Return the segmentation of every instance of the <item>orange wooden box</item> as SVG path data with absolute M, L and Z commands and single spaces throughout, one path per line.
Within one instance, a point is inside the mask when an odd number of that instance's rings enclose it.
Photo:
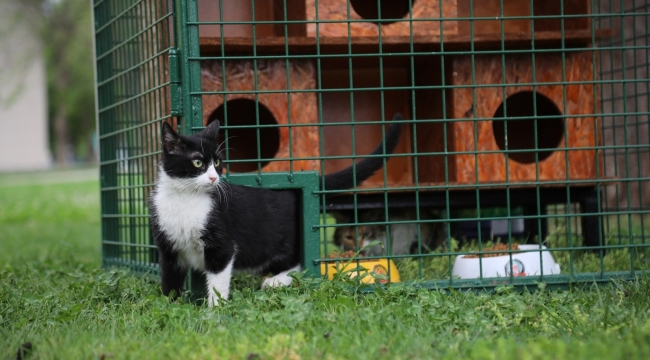
M 457 21 L 408 21 L 411 13 L 413 19 L 440 18 L 448 19 L 456 18 L 456 0 L 411 0 L 412 9 L 409 9 L 409 0 L 381 0 L 383 18 L 401 18 L 405 20 L 388 24 L 382 22 L 382 36 L 410 36 L 412 27 L 413 35 L 439 35 L 441 24 L 445 34 L 457 34 Z M 306 16 L 308 21 L 317 21 L 316 10 L 318 10 L 318 20 L 335 20 L 341 22 L 307 23 L 307 36 L 316 36 L 316 27 L 319 26 L 319 37 L 348 37 L 348 0 L 318 0 L 318 9 L 315 0 L 306 0 Z M 378 10 L 376 0 L 350 0 L 349 5 L 349 18 L 352 22 L 367 19 L 376 19 Z M 357 22 L 350 24 L 349 35 L 353 37 L 358 36 L 379 36 L 378 25 L 371 22 Z M 439 9 L 442 5 L 442 13 Z
M 258 159 L 257 130 L 249 126 L 256 125 L 255 94 L 256 76 L 258 90 L 280 90 L 284 92 L 258 94 L 260 125 L 279 125 L 260 128 L 259 137 L 261 158 L 274 160 L 264 164 L 264 171 L 289 171 L 291 166 L 288 158 L 317 157 L 320 145 L 317 126 L 289 127 L 289 110 L 291 115 L 291 124 L 317 124 L 317 100 L 315 92 L 298 92 L 289 93 L 288 90 L 315 89 L 315 76 L 313 63 L 308 61 L 292 61 L 289 66 L 289 83 L 287 83 L 286 63 L 282 60 L 268 61 L 258 60 L 256 70 L 252 61 L 236 61 L 226 62 L 226 87 L 223 86 L 221 61 L 202 61 L 202 91 L 215 91 L 246 92 L 227 95 L 228 126 L 248 126 L 250 128 L 232 129 L 228 130 L 230 153 L 230 159 Z M 224 95 L 202 95 L 204 126 L 217 118 L 224 122 Z M 315 160 L 293 160 L 293 170 L 319 170 L 319 162 Z M 235 172 L 257 171 L 257 162 L 230 164 L 230 170 Z
M 454 58 L 449 82 L 461 88 L 453 88 L 451 99 L 453 104 L 451 118 L 469 120 L 451 123 L 452 140 L 451 145 L 453 151 L 471 153 L 454 155 L 451 179 L 458 183 L 476 183 L 493 183 L 543 181 L 585 180 L 596 178 L 597 165 L 598 125 L 596 117 L 599 101 L 598 94 L 593 84 L 596 80 L 591 52 L 573 52 L 565 54 L 565 73 L 562 72 L 562 54 L 535 54 L 535 78 L 533 79 L 532 54 L 505 55 L 505 80 L 502 71 L 502 57 L 498 55 L 475 56 L 474 61 L 468 56 Z M 508 116 L 529 117 L 533 115 L 533 97 L 537 102 L 537 115 L 550 117 L 537 120 L 537 136 L 538 148 L 554 149 L 547 151 L 539 151 L 537 160 L 534 153 L 535 143 L 534 120 L 491 120 L 503 118 L 504 108 L 504 92 L 506 97 L 505 111 Z M 507 139 L 508 150 L 521 150 L 526 152 L 503 153 Z M 505 139 L 504 121 L 507 125 L 509 135 Z M 472 69 L 475 74 L 475 88 L 472 82 Z M 503 83 L 523 85 L 503 87 Z M 471 118 L 486 118 L 475 121 Z
M 532 12 L 529 0 L 473 0 L 471 3 L 473 8 L 471 13 L 474 18 L 484 18 L 473 22 L 474 34 L 480 35 L 487 34 L 500 34 L 503 26 L 504 33 L 531 33 L 531 19 L 525 17 L 534 16 L 540 16 L 534 20 L 534 33 L 553 31 L 560 32 L 562 28 L 562 20 L 560 15 L 571 16 L 564 19 L 564 31 L 579 30 L 588 30 L 592 24 L 589 17 L 590 1 L 586 0 L 538 0 L 533 3 Z M 470 0 L 457 0 L 457 13 L 459 18 L 470 18 Z M 470 20 L 459 20 L 458 29 L 458 34 L 470 34 Z M 517 19 L 499 20 L 502 13 L 506 17 L 522 17 Z
M 228 125 L 233 126 L 228 132 L 230 160 L 253 160 L 249 162 L 230 163 L 231 172 L 249 172 L 258 170 L 257 159 L 268 159 L 262 165 L 262 172 L 321 170 L 321 161 L 312 159 L 290 161 L 290 158 L 317 158 L 322 154 L 319 140 L 323 142 L 324 156 L 352 156 L 352 127 L 348 125 L 324 126 L 321 139 L 318 123 L 318 99 L 315 91 L 289 93 L 290 90 L 314 90 L 316 79 L 313 63 L 308 61 L 290 61 L 288 85 L 285 61 L 257 61 L 259 67 L 254 70 L 252 61 L 238 61 L 226 62 L 226 91 L 237 93 L 227 95 Z M 321 94 L 323 123 L 330 124 L 351 121 L 350 115 L 354 113 L 354 129 L 355 139 L 354 152 L 358 157 L 370 153 L 382 139 L 381 124 L 364 124 L 368 121 L 375 122 L 381 120 L 381 94 L 377 91 L 355 91 L 354 96 L 354 112 L 351 107 L 350 94 L 344 90 L 350 86 L 348 68 L 330 67 L 325 60 L 321 80 L 325 89 L 340 88 L 342 91 L 329 91 Z M 219 61 L 203 61 L 202 66 L 202 87 L 205 92 L 224 92 L 222 67 Z M 411 163 L 400 157 L 387 162 L 387 182 L 392 185 L 409 185 L 413 183 Z M 217 118 L 224 124 L 224 94 L 206 94 L 202 96 L 203 106 L 203 121 L 205 126 Z M 390 120 L 395 112 L 400 112 L 405 118 L 409 119 L 408 91 L 394 91 L 384 100 L 386 113 L 385 117 Z M 353 74 L 355 88 L 378 87 L 379 75 L 378 68 L 356 69 Z M 385 68 L 384 74 L 386 86 L 406 86 L 408 77 L 405 68 Z M 351 165 L 353 160 L 349 158 L 325 159 L 325 173 L 332 173 Z M 255 92 L 255 75 L 258 90 L 280 90 L 280 92 L 258 94 L 260 126 L 259 135 L 259 151 L 257 146 L 258 136 L 256 127 Z M 404 128 L 396 153 L 410 152 L 411 147 L 409 125 Z M 383 172 L 378 172 L 365 182 L 363 187 L 383 187 Z M 291 110 L 291 125 L 314 125 L 290 127 L 287 109 Z

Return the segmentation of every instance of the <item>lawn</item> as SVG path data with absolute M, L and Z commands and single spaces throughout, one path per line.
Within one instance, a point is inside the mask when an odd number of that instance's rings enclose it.
M 12 359 L 22 344 L 30 343 L 32 359 L 212 359 L 216 358 L 251 359 L 347 358 L 364 359 L 389 358 L 402 359 L 463 358 L 486 359 L 620 359 L 650 359 L 650 277 L 596 287 L 590 284 L 564 291 L 550 291 L 543 288 L 522 292 L 503 287 L 493 294 L 449 291 L 431 291 L 396 285 L 368 294 L 359 293 L 345 283 L 301 278 L 293 288 L 262 291 L 248 287 L 259 280 L 241 276 L 235 281 L 231 301 L 216 310 L 179 302 L 171 303 L 161 295 L 158 284 L 133 276 L 121 269 L 102 270 L 100 264 L 99 185 L 92 171 L 0 175 L 0 357 Z

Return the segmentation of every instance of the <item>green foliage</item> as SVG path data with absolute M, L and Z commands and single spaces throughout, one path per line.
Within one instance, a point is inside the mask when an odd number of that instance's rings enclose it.
M 6 26 L 0 26 L 0 35 L 26 28 L 40 41 L 40 45 L 15 49 L 13 56 L 19 59 L 7 73 L 18 79 L 26 77 L 25 73 L 34 58 L 42 55 L 45 59 L 47 75 L 48 113 L 50 129 L 50 142 L 56 156 L 60 159 L 58 152 L 71 144 L 75 154 L 78 158 L 86 157 L 92 147 L 92 139 L 95 129 L 95 106 L 91 2 L 86 0 L 62 0 L 58 1 L 42 0 L 0 0 L 0 5 L 7 5 L 16 10 L 14 16 Z M 8 99 L 0 98 L 0 105 L 19 95 L 19 88 L 9 94 Z M 62 119 L 62 124 L 55 125 L 57 116 Z
M 42 33 L 44 41 L 48 76 L 48 95 L 50 124 L 53 125 L 53 119 L 59 114 L 65 117 L 67 123 L 68 141 L 74 146 L 76 155 L 84 156 L 92 145 L 92 136 L 95 130 L 95 107 L 91 13 L 90 1 L 85 0 L 63 0 L 51 3 L 51 10 L 45 14 L 45 25 Z M 52 141 L 63 141 L 53 136 Z
M 226 358 L 295 359 L 303 358 L 488 359 L 582 359 L 649 358 L 650 351 L 650 279 L 614 283 L 600 287 L 588 285 L 568 291 L 539 290 L 518 292 L 509 287 L 501 287 L 493 294 L 453 291 L 431 291 L 399 285 L 376 289 L 375 293 L 363 294 L 342 279 L 338 281 L 304 278 L 298 274 L 294 287 L 259 291 L 260 278 L 248 275 L 235 277 L 231 299 L 220 308 L 211 308 L 169 301 L 161 295 L 158 283 L 139 278 L 119 269 L 104 270 L 100 269 L 98 183 L 94 181 L 21 185 L 0 175 L 0 236 L 3 250 L 0 254 L 0 352 L 12 358 L 22 343 L 33 344 L 32 359 L 75 359 L 79 358 L 134 359 L 180 358 L 187 359 Z

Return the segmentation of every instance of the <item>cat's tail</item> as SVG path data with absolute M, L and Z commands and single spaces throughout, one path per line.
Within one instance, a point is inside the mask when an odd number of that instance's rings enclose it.
M 354 169 L 352 165 L 344 169 L 334 173 L 325 175 L 325 190 L 333 190 L 348 189 L 360 184 L 362 182 L 372 176 L 374 172 L 382 168 L 385 156 L 375 156 L 365 158 L 356 164 Z M 377 146 L 370 155 L 387 155 L 392 153 L 398 144 L 401 135 L 402 127 L 402 114 L 396 113 L 391 124 L 386 133 L 384 141 Z M 353 176 L 356 171 L 356 177 Z M 384 143 L 385 145 L 385 154 L 384 151 Z

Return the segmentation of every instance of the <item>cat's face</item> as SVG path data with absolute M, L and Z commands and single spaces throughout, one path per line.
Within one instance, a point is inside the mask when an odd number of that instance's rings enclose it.
M 368 245 L 373 241 L 377 239 L 384 233 L 379 226 L 359 225 L 357 228 L 357 232 L 355 232 L 355 227 L 351 226 L 342 227 L 338 227 L 335 232 L 336 243 L 341 244 L 345 251 L 358 251 L 357 244 L 362 248 Z M 360 254 L 366 255 L 367 249 Z M 358 233 L 358 238 L 356 237 L 356 233 Z
M 177 187 L 191 191 L 206 191 L 218 186 L 222 172 L 222 160 L 218 141 L 219 121 L 214 121 L 201 132 L 193 135 L 185 136 L 177 134 L 167 122 L 163 123 L 163 143 L 162 170 Z

